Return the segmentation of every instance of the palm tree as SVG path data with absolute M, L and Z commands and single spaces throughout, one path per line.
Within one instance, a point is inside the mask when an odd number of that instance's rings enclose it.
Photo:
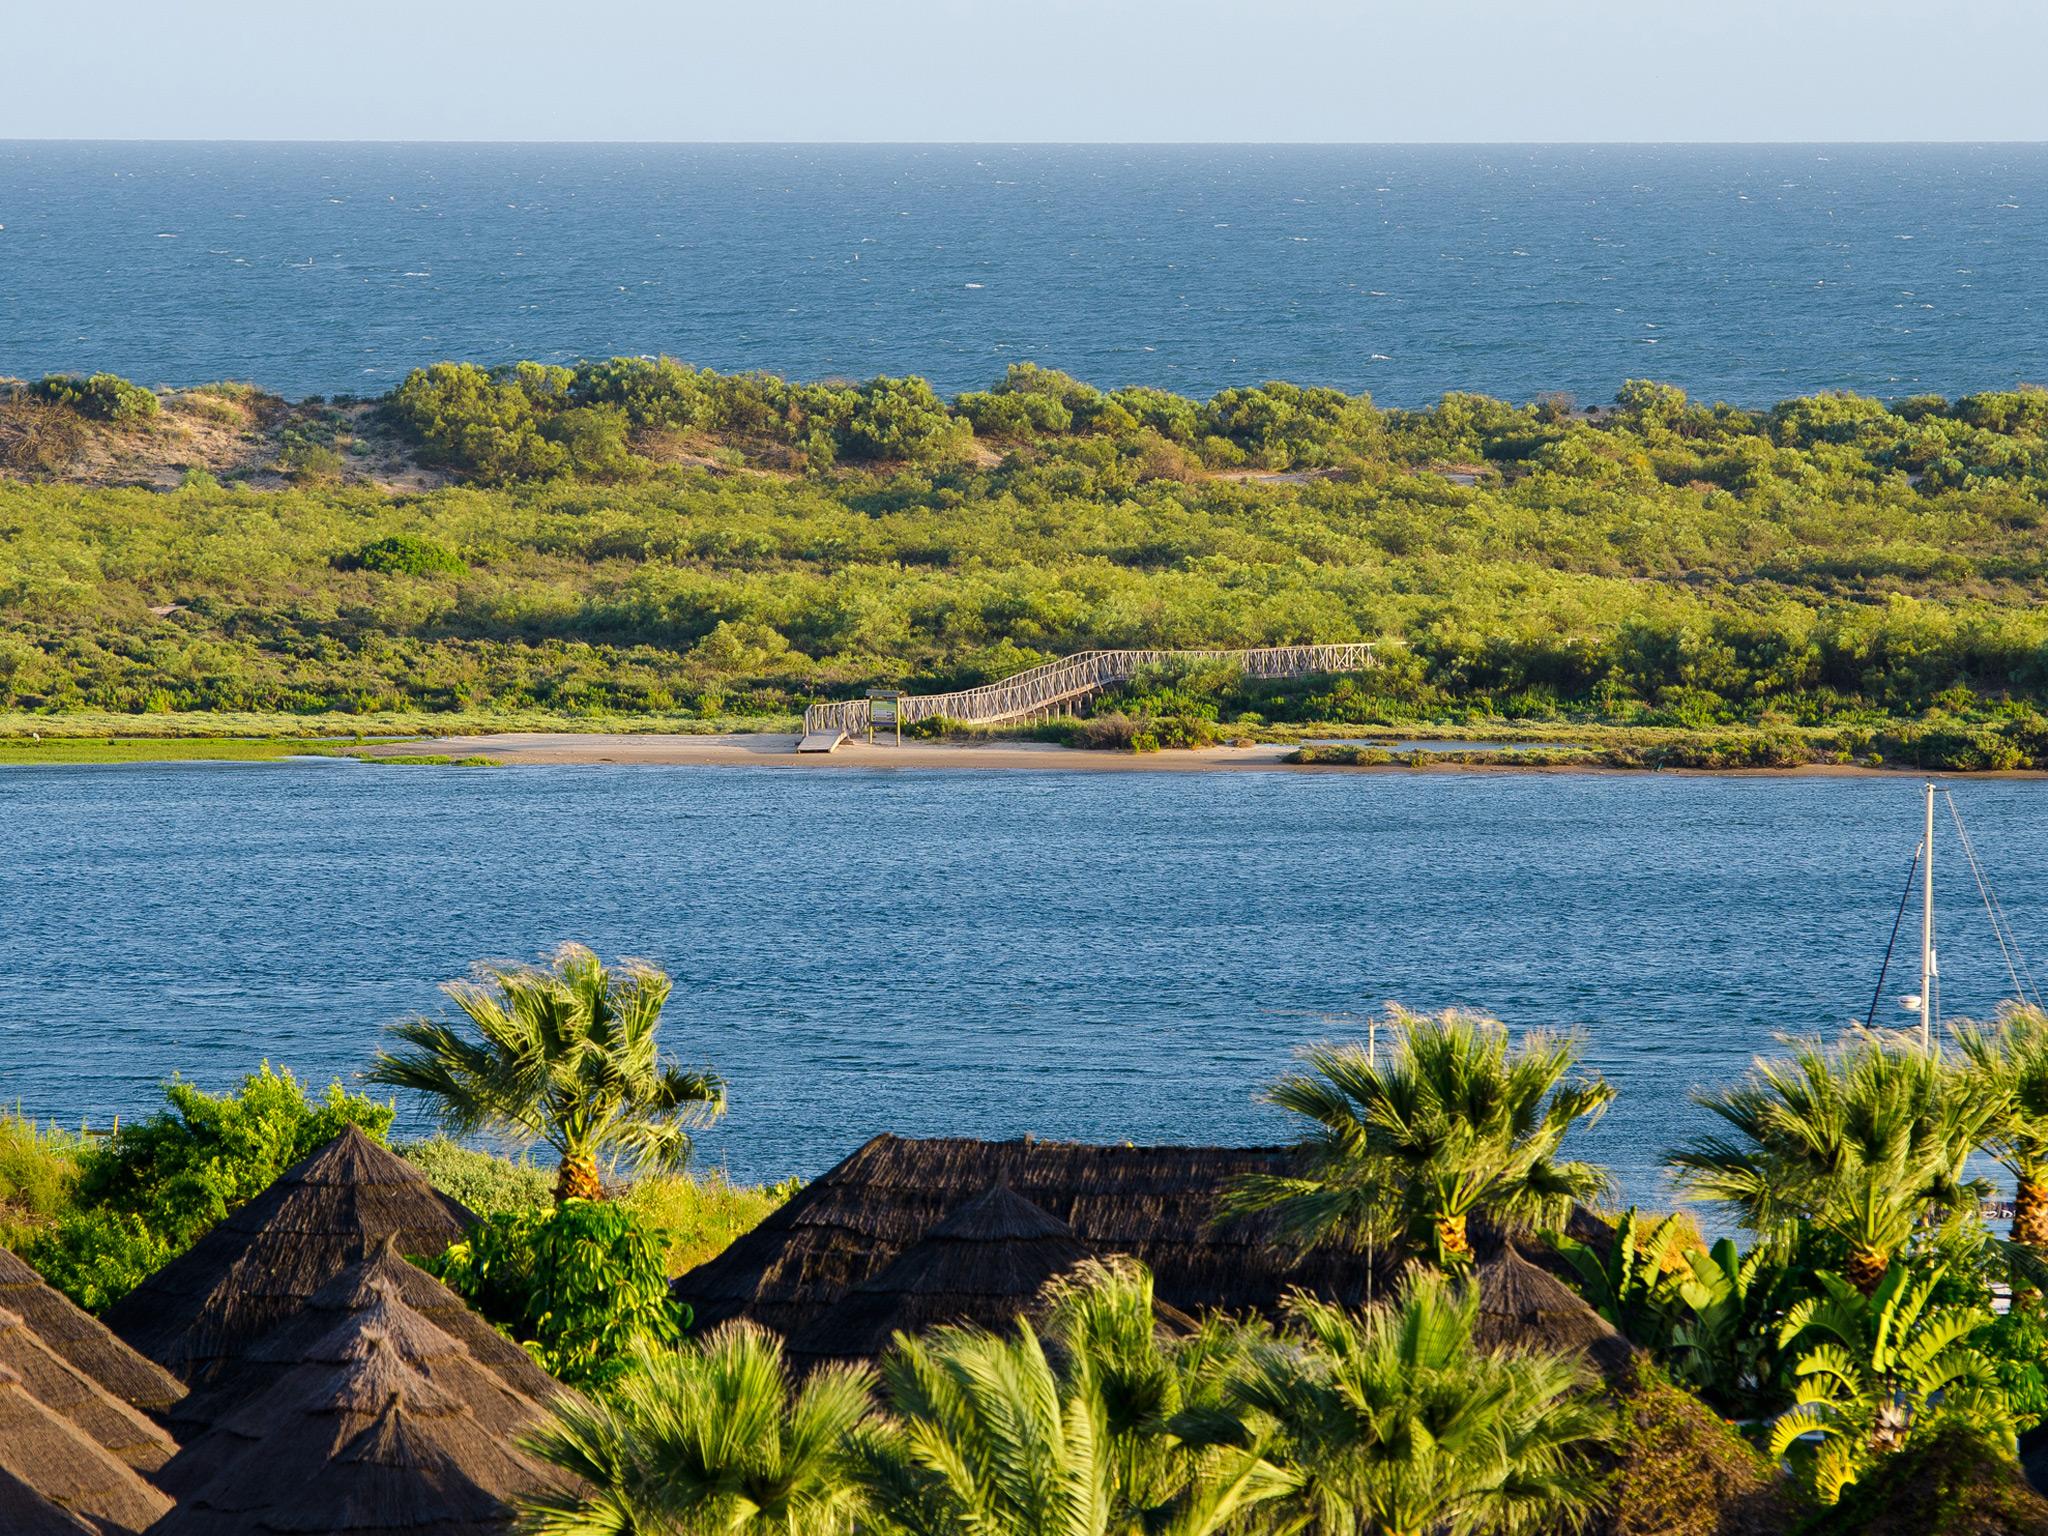
M 1789 1042 L 1789 1059 L 1757 1061 L 1747 1082 L 1694 1098 L 1733 1127 L 1737 1135 L 1707 1137 L 1669 1157 L 1681 1181 L 1697 1194 L 1738 1207 L 1745 1225 L 1765 1236 L 1786 1236 L 1802 1220 L 1848 1245 L 1843 1274 L 1866 1296 L 1874 1293 L 1890 1262 L 1925 1218 L 1969 1207 L 1980 1190 L 1964 1180 L 1965 1162 L 2003 1110 L 2002 1097 L 1981 1095 L 1944 1066 L 1937 1054 L 1905 1035 L 1857 1035 L 1831 1050 L 1813 1041 Z
M 1972 1091 L 2001 1105 L 2001 1112 L 1989 1124 L 1985 1147 L 2015 1177 L 2015 1197 L 2010 1230 L 2011 1239 L 2048 1258 L 2048 1012 L 2016 1004 L 2005 1009 L 1993 1026 L 1965 1025 L 1955 1032 L 1967 1062 Z
M 1512 1043 L 1506 1024 L 1455 1010 L 1433 1017 L 1395 1011 L 1390 1022 L 1401 1027 L 1397 1042 L 1382 1060 L 1355 1044 L 1315 1046 L 1303 1053 L 1311 1071 L 1282 1078 L 1267 1098 L 1314 1123 L 1298 1148 L 1300 1164 L 1287 1174 L 1249 1176 L 1225 1196 L 1226 1213 L 1275 1212 L 1283 1233 L 1311 1244 L 1335 1242 L 1359 1247 L 1396 1226 L 1413 1251 L 1441 1265 L 1463 1266 L 1472 1258 L 1467 1218 L 1477 1212 L 1508 1226 L 1561 1223 L 1573 1202 L 1590 1199 L 1604 1187 L 1604 1176 L 1589 1164 L 1557 1161 L 1559 1143 L 1576 1124 L 1596 1121 L 1614 1095 L 1611 1086 L 1596 1078 L 1566 1078 L 1578 1058 L 1575 1040 L 1534 1030 Z
M 551 1421 L 523 1442 L 529 1453 L 573 1476 L 575 1489 L 525 1500 L 526 1529 L 536 1536 L 786 1536 L 848 1536 L 865 1501 L 849 1460 L 849 1445 L 871 1413 L 871 1372 L 844 1367 L 819 1369 L 793 1390 L 778 1336 L 748 1324 L 734 1322 L 675 1352 L 641 1345 L 633 1368 L 604 1399 L 562 1398 Z
M 556 1198 L 605 1199 L 598 1158 L 627 1155 L 644 1166 L 681 1166 L 691 1149 L 687 1126 L 715 1118 L 725 1107 L 725 1085 L 712 1073 L 685 1071 L 659 1055 L 657 1037 L 661 1011 L 672 989 L 668 976 L 646 962 L 628 961 L 610 970 L 588 948 L 570 943 L 557 950 L 546 967 L 484 967 L 475 981 L 449 983 L 443 989 L 478 1032 L 475 1039 L 446 1022 L 421 1017 L 389 1026 L 404 1049 L 382 1052 L 367 1076 L 371 1082 L 418 1091 L 439 1101 L 442 1122 L 455 1135 L 490 1132 L 546 1142 L 559 1156 Z
M 1143 1384 L 1164 1385 L 1129 1326 L 1137 1319 L 1134 1290 L 1102 1301 L 1069 1299 L 1068 1337 L 1050 1352 L 1028 1321 L 1007 1337 L 969 1329 L 939 1329 L 919 1339 L 900 1334 L 881 1371 L 891 1416 L 857 1442 L 869 1495 L 889 1529 L 911 1536 L 1212 1536 L 1285 1487 L 1285 1478 L 1252 1447 L 1198 1444 L 1179 1437 L 1172 1424 L 1173 1389 L 1149 1397 Z
M 1601 1478 L 1593 1454 L 1616 1435 L 1615 1414 L 1595 1392 L 1595 1378 L 1573 1355 L 1487 1351 L 1474 1342 L 1479 1299 L 1476 1289 L 1418 1268 L 1398 1301 L 1355 1313 L 1296 1293 L 1288 1309 L 1301 1340 L 1264 1344 L 1235 1392 L 1253 1422 L 1277 1426 L 1271 1453 L 1299 1479 L 1279 1503 L 1289 1531 L 1315 1531 L 1321 1536 L 1474 1536 L 1478 1533 L 1571 1529 L 1600 1503 Z

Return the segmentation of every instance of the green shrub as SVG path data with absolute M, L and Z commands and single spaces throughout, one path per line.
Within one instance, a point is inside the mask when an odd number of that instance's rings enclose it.
M 115 424 L 125 424 L 150 419 L 158 413 L 159 401 L 153 392 L 111 373 L 97 373 L 85 378 L 52 374 L 29 386 L 29 393 L 35 398 L 50 404 L 66 406 L 89 418 Z
M 348 559 L 348 563 L 358 568 L 383 573 L 416 575 L 457 574 L 467 571 L 468 566 L 455 551 L 436 541 L 412 534 L 392 534 L 364 546 Z
M 138 1280 L 187 1248 L 226 1215 L 265 1189 L 278 1175 L 352 1124 L 381 1140 L 394 1116 L 393 1108 L 332 1084 L 316 1105 L 290 1071 L 274 1072 L 267 1062 L 232 1094 L 212 1095 L 179 1080 L 164 1085 L 170 1109 L 128 1124 L 83 1151 L 73 1192 L 73 1207 L 31 1241 L 29 1260 L 83 1305 L 99 1308 L 123 1295 Z
M 510 1158 L 464 1146 L 442 1135 L 405 1144 L 397 1150 L 426 1176 L 434 1186 L 481 1216 L 512 1215 L 548 1205 L 552 1202 L 553 1172 L 536 1167 L 528 1156 Z
M 390 398 L 395 418 L 415 436 L 432 459 L 465 469 L 490 483 L 550 477 L 568 468 L 568 451 L 542 434 L 541 422 L 568 392 L 570 371 L 531 363 L 492 372 L 467 363 L 441 363 L 409 373 Z
M 627 1207 L 614 1203 L 571 1199 L 552 1209 L 493 1215 L 427 1267 L 491 1321 L 524 1345 L 545 1370 L 581 1390 L 601 1388 L 628 1369 L 635 1344 L 674 1343 L 690 1319 L 670 1297 L 661 1235 Z

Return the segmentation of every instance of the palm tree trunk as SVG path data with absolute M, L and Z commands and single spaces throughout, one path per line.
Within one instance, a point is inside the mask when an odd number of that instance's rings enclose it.
M 1852 1246 L 1844 1267 L 1844 1277 L 1865 1296 L 1874 1295 L 1890 1266 L 1890 1256 L 1867 1247 Z
M 1437 1217 L 1435 1228 L 1436 1241 L 1442 1261 L 1446 1266 L 1462 1266 L 1470 1263 L 1473 1256 L 1465 1214 L 1447 1214 Z
M 598 1170 L 596 1159 L 587 1152 L 562 1155 L 555 1187 L 555 1199 L 558 1204 L 572 1198 L 603 1202 L 607 1197 Z
M 2048 1255 L 2048 1184 L 2023 1176 L 2018 1179 L 2010 1229 L 2011 1240 Z

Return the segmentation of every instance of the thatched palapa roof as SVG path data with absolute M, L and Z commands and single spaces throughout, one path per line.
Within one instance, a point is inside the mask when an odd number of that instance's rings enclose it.
M 1530 1348 L 1583 1352 L 1607 1378 L 1629 1364 L 1634 1350 L 1618 1330 L 1561 1280 L 1523 1257 L 1511 1242 L 1503 1243 L 1494 1257 L 1478 1265 L 1473 1275 L 1481 1298 L 1476 1340 L 1488 1348 Z
M 160 1417 L 185 1395 L 184 1383 L 137 1351 L 47 1283 L 32 1267 L 4 1247 L 0 1247 L 0 1307 L 18 1314 L 43 1342 L 121 1401 L 150 1414 Z
M 420 1172 L 353 1126 L 299 1163 L 109 1310 L 107 1321 L 127 1341 L 192 1385 L 209 1383 L 230 1366 L 247 1343 L 281 1322 L 352 1262 L 374 1251 L 388 1237 L 406 1254 L 439 1254 L 476 1219 L 464 1206 L 435 1190 Z
M 491 1372 L 506 1389 L 539 1406 L 569 1391 L 535 1363 L 526 1351 L 494 1329 L 443 1283 L 400 1257 L 394 1243 L 387 1239 L 372 1253 L 349 1264 L 282 1324 L 248 1343 L 217 1372 L 215 1384 L 192 1394 L 171 1417 L 171 1425 L 188 1440 L 272 1385 L 291 1368 L 317 1358 L 339 1358 L 322 1355 L 336 1329 L 386 1299 L 397 1302 L 461 1347 L 473 1363 Z
M 65 1510 L 109 1536 L 141 1532 L 170 1508 L 170 1500 L 126 1464 L 96 1444 L 73 1424 L 31 1396 L 14 1370 L 0 1365 L 0 1469 L 48 1502 Z
M 896 1331 L 915 1333 L 939 1326 L 965 1323 L 997 1331 L 1029 1312 L 1048 1283 L 1089 1263 L 1090 1255 L 1066 1225 L 999 1183 L 961 1205 L 876 1275 L 861 1283 L 789 1343 L 789 1354 L 796 1360 L 873 1359 L 886 1351 Z
M 0 1364 L 14 1371 L 23 1388 L 45 1406 L 66 1419 L 104 1449 L 136 1469 L 151 1473 L 167 1462 L 177 1447 L 157 1425 L 136 1409 L 115 1398 L 40 1340 L 18 1314 L 0 1307 Z
M 850 1290 L 875 1276 L 960 1206 L 999 1182 L 1064 1224 L 1092 1256 L 1129 1255 L 1151 1268 L 1160 1300 L 1185 1312 L 1273 1310 L 1293 1287 L 1354 1304 L 1366 1295 L 1366 1264 L 1341 1252 L 1293 1253 L 1273 1243 L 1271 1225 L 1257 1220 L 1221 1225 L 1214 1220 L 1219 1194 L 1240 1175 L 1284 1169 L 1289 1153 L 1280 1149 L 1107 1146 L 1033 1140 L 994 1142 L 962 1138 L 912 1139 L 883 1135 L 872 1139 L 712 1260 L 678 1278 L 674 1294 L 693 1307 L 700 1330 L 742 1316 L 793 1337 L 814 1325 Z
M 61 1507 L 50 1502 L 26 1483 L 0 1468 L 0 1531 L 10 1536 L 92 1536 L 95 1529 Z
M 151 1536 L 350 1536 L 499 1536 L 511 1526 L 513 1498 L 559 1486 L 559 1478 L 536 1465 L 481 1422 L 456 1392 L 433 1381 L 405 1361 L 400 1342 L 380 1325 L 365 1324 L 347 1361 L 297 1370 L 261 1398 L 264 1433 L 224 1459 L 213 1476 L 155 1528 Z
M 502 1379 L 479 1365 L 462 1345 L 401 1302 L 390 1286 L 376 1285 L 361 1305 L 340 1315 L 314 1314 L 327 1328 L 308 1340 L 293 1325 L 276 1331 L 253 1351 L 241 1380 L 253 1380 L 269 1370 L 268 1383 L 222 1413 L 214 1427 L 190 1439 L 158 1479 L 175 1496 L 199 1488 L 253 1447 L 262 1444 L 308 1400 L 316 1399 L 341 1375 L 370 1368 L 379 1360 L 395 1361 L 460 1408 L 482 1431 L 507 1444 L 542 1421 L 546 1413 L 540 1403 L 508 1387 Z

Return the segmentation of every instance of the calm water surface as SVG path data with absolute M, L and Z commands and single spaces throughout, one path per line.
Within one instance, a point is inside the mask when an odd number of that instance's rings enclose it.
M 244 377 L 285 393 L 384 392 L 413 364 L 446 356 L 491 362 L 666 351 L 704 365 L 806 376 L 922 372 L 948 391 L 980 387 L 1026 357 L 1111 385 L 1145 382 L 1197 394 L 1271 377 L 1371 390 L 1384 404 L 1421 404 L 1454 387 L 1520 398 L 1551 389 L 1602 402 L 1628 377 L 1660 377 L 1706 397 L 1756 404 L 1819 389 L 1955 393 L 2048 379 L 2048 146 L 1446 147 L 946 147 L 107 144 L 0 142 L 0 375 L 108 368 L 156 384 Z
M 1586 1144 L 1641 1199 L 1660 1195 L 1659 1151 L 1703 1125 L 1687 1088 L 1734 1074 L 1781 1028 L 1831 1028 L 1865 1011 L 1917 832 L 1917 785 L 1906 779 L 1745 780 L 1663 776 L 1170 774 L 633 768 L 402 769 L 323 763 L 0 769 L 0 1096 L 40 1115 L 95 1122 L 148 1107 L 168 1072 L 222 1087 L 266 1056 L 320 1080 L 364 1066 L 387 1019 L 437 1005 L 436 985 L 482 956 L 529 957 L 565 938 L 659 960 L 680 980 L 667 1031 L 674 1049 L 729 1076 L 734 1108 L 704 1152 L 748 1177 L 817 1172 L 874 1131 L 1240 1142 L 1281 1137 L 1285 1120 L 1252 1100 L 1300 1041 L 1354 1029 L 1323 1014 L 1467 1004 L 1520 1023 L 1578 1027 L 1621 1098 Z M 2023 942 L 2048 950 L 2048 784 L 1976 780 L 1954 791 Z M 1948 1008 L 1983 1013 L 2009 990 L 1965 870 L 1947 842 L 1938 864 Z

